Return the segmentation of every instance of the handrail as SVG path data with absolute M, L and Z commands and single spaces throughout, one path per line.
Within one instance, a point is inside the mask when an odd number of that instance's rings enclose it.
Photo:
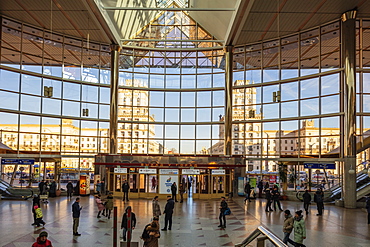
M 244 247 L 250 243 L 255 239 L 261 234 L 262 234 L 268 238 L 274 245 L 274 246 L 283 247 L 288 247 L 281 239 L 268 229 L 262 226 L 258 226 L 258 228 L 253 231 L 242 243 L 234 245 L 236 246 L 234 247 Z

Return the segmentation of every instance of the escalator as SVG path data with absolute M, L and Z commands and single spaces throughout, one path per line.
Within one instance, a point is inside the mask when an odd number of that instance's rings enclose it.
M 15 188 L 5 181 L 1 179 L 0 180 L 0 191 L 1 199 L 24 199 L 26 200 L 32 197 L 33 195 L 33 191 L 34 190 L 25 188 L 23 189 L 19 188 Z
M 358 173 L 356 177 L 356 186 L 357 200 L 359 200 L 366 196 L 370 194 L 370 178 L 367 172 L 367 170 L 363 170 L 363 171 Z M 337 200 L 341 198 L 342 196 L 342 188 L 339 186 L 330 190 L 331 192 L 330 196 L 324 199 L 328 202 Z

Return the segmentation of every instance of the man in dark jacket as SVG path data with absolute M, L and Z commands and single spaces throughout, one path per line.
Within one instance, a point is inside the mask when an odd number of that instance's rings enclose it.
M 39 190 L 39 194 L 42 195 L 44 191 L 43 192 L 45 181 L 46 180 L 42 180 L 38 185 Z
M 258 183 L 257 187 L 259 190 L 259 198 L 262 198 L 263 184 L 262 180 L 261 179 Z
M 122 185 L 123 197 L 123 201 L 129 201 L 128 195 L 129 191 L 130 188 L 128 183 L 127 180 L 124 180 L 124 183 Z
M 175 202 L 178 202 L 176 198 L 177 190 L 177 186 L 175 181 L 171 186 L 171 191 L 173 200 L 175 200 Z
M 273 211 L 272 207 L 271 209 L 272 200 L 272 196 L 270 190 L 271 189 L 265 189 L 265 193 L 266 199 L 267 201 L 265 210 L 266 212 Z
M 136 225 L 136 215 L 131 210 L 131 206 L 128 206 L 126 209 L 124 214 L 123 215 L 121 224 L 121 228 L 123 231 L 123 241 L 126 241 L 126 234 L 129 229 L 128 224 L 128 213 L 130 210 L 131 218 L 131 228 L 132 230 L 135 229 Z
M 80 212 L 82 208 L 79 204 L 81 198 L 77 197 L 75 202 L 72 204 L 73 222 L 73 235 L 76 236 L 80 236 L 82 235 L 78 233 L 79 220 L 80 216 Z
M 281 207 L 280 200 L 280 193 L 278 189 L 278 187 L 274 187 L 273 191 L 272 192 L 272 196 L 274 209 L 276 212 L 276 204 L 277 204 L 280 211 L 283 211 Z
M 368 195 L 366 198 L 366 206 L 368 217 L 368 224 L 370 224 L 370 198 Z
M 316 192 L 314 196 L 314 201 L 316 202 L 317 206 L 318 212 L 317 216 L 321 216 L 323 212 L 323 207 L 324 207 L 323 203 L 324 195 L 321 188 L 319 188 Z
M 49 234 L 45 231 L 42 231 L 39 235 L 39 237 L 38 237 L 36 242 L 31 246 L 34 247 L 52 247 L 52 245 L 51 241 L 47 239 L 48 235 Z
M 307 189 L 306 191 L 305 189 L 305 193 L 303 194 L 303 198 L 304 208 L 306 212 L 306 216 L 309 212 L 307 211 L 309 210 L 309 206 L 311 202 L 311 198 L 312 199 L 310 194 Z
M 67 190 L 67 198 L 71 198 L 70 199 L 72 198 L 73 190 L 73 185 L 71 181 L 70 180 L 66 186 Z
M 250 203 L 251 202 L 250 198 L 251 188 L 251 184 L 250 186 L 249 182 L 246 182 L 244 189 L 245 195 L 246 193 L 244 201 L 245 203 L 248 199 Z
M 228 205 L 225 199 L 226 199 L 225 197 L 221 197 L 220 210 L 219 219 L 220 223 L 221 224 L 217 227 L 226 228 L 226 219 L 225 212 L 228 207 Z
M 168 225 L 168 230 L 171 230 L 172 224 L 172 217 L 173 213 L 174 205 L 175 204 L 173 198 L 171 196 L 167 196 L 167 203 L 166 203 L 164 212 L 165 216 L 165 225 L 162 231 L 167 231 L 167 227 Z

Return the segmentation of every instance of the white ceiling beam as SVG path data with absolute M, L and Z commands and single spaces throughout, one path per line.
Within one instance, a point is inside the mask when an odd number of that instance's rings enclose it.
M 255 1 L 256 0 L 238 0 L 236 4 L 236 11 L 234 12 L 228 27 L 225 38 L 225 46 L 230 45 L 235 45 L 238 39 L 243 28 L 247 18 Z
M 99 29 L 104 31 L 101 33 L 105 34 L 112 44 L 116 44 L 121 45 L 120 38 L 121 40 L 121 38 L 115 27 L 108 14 L 104 9 L 102 4 L 100 0 L 80 0 L 86 7 L 86 8 L 90 13 L 91 16 L 95 16 L 96 17 L 92 20 L 96 23 L 95 24 L 102 28 Z

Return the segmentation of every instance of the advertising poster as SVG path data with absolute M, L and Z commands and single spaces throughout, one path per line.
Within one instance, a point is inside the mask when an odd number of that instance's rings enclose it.
M 270 176 L 270 184 L 274 184 L 277 183 L 277 179 L 275 175 L 271 175 L 273 176 Z
M 243 196 L 244 194 L 244 177 L 238 177 L 238 194 L 239 196 Z
M 87 175 L 80 175 L 80 195 L 90 195 L 90 177 Z
M 251 188 L 256 188 L 257 186 L 257 178 L 249 178 L 249 182 L 251 186 Z
M 178 175 L 160 175 L 159 188 L 159 193 L 162 194 L 171 194 L 171 186 L 175 181 L 176 183 L 178 188 Z

